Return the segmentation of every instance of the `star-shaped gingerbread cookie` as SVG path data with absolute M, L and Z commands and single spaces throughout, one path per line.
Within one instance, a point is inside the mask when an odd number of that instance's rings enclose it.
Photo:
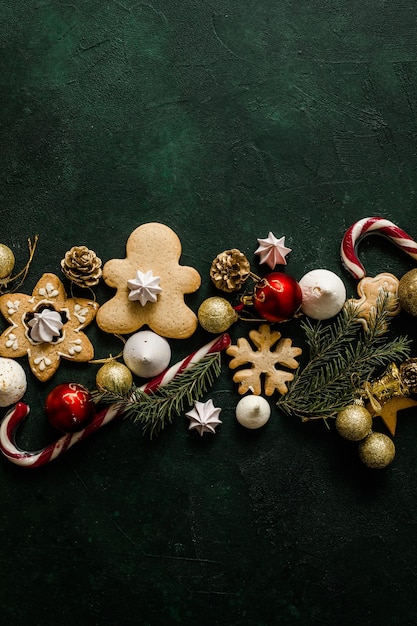
M 0 311 L 11 325 L 0 335 L 0 356 L 12 358 L 27 356 L 32 373 L 42 382 L 49 380 L 55 373 L 62 358 L 79 362 L 87 362 L 94 357 L 94 348 L 87 336 L 82 330 L 94 320 L 98 306 L 96 302 L 83 298 L 67 297 L 62 283 L 55 274 L 45 273 L 37 283 L 31 295 L 16 293 L 7 294 L 0 297 Z
M 145 325 L 158 334 L 165 337 L 178 339 L 190 337 L 196 329 L 198 321 L 192 310 L 185 304 L 184 295 L 195 292 L 201 284 L 201 277 L 195 268 L 179 265 L 182 250 L 181 243 L 176 233 L 164 224 L 151 222 L 144 224 L 135 229 L 129 237 L 126 246 L 126 258 L 109 260 L 103 267 L 103 278 L 107 285 L 117 290 L 115 296 L 101 306 L 97 315 L 97 324 L 104 332 L 122 334 L 128 334 L 136 331 Z M 143 296 L 151 291 L 149 298 Z

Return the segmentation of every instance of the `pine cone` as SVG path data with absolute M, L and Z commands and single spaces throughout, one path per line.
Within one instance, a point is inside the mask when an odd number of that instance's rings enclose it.
M 400 369 L 400 376 L 402 381 L 408 388 L 411 394 L 417 394 L 417 358 L 410 358 L 401 364 Z
M 81 287 L 91 287 L 97 284 L 101 278 L 102 272 L 101 268 L 102 264 L 101 259 L 97 257 L 94 251 L 90 250 L 85 246 L 75 246 L 66 252 L 64 259 L 61 260 L 61 268 L 65 276 L 72 282 Z
M 230 249 L 221 253 L 213 260 L 210 271 L 210 276 L 212 281 L 217 288 L 228 293 L 238 290 L 241 286 L 248 278 L 250 274 L 250 265 L 248 260 L 244 254 L 237 249 Z

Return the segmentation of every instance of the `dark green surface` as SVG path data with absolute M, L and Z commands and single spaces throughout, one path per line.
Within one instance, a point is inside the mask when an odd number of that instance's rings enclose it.
M 39 232 L 39 246 L 24 289 L 28 294 L 44 271 L 60 273 L 60 260 L 71 245 L 87 244 L 104 260 L 123 256 L 127 237 L 137 225 L 155 219 L 176 230 L 183 243 L 182 263 L 196 266 L 203 278 L 202 288 L 187 300 L 195 311 L 205 297 L 215 294 L 207 275 L 212 260 L 222 250 L 236 246 L 246 253 L 257 270 L 256 239 L 271 230 L 292 248 L 287 269 L 297 280 L 308 270 L 324 266 L 340 274 L 352 296 L 356 285 L 339 263 L 339 243 L 348 225 L 365 216 L 383 215 L 417 237 L 416 10 L 414 2 L 297 0 L 195 0 L 34 2 L 3 0 L 0 5 L 1 69 L 1 241 L 13 247 L 19 268 L 27 261 L 26 238 Z M 415 623 L 417 507 L 416 488 L 417 426 L 415 413 L 402 413 L 396 436 L 397 457 L 391 469 L 374 473 L 359 465 L 355 448 L 319 423 L 305 425 L 275 412 L 262 432 L 243 432 L 233 417 L 238 396 L 225 362 L 222 376 L 208 396 L 222 409 L 223 424 L 214 438 L 189 434 L 184 417 L 151 444 L 131 422 L 115 421 L 49 466 L 30 472 L 0 459 L 1 503 L 0 595 L 2 623 L 125 625 L 245 626 Z M 41 410 L 47 392 L 60 382 L 74 380 L 93 387 L 97 366 L 64 364 L 45 386 L 29 375 L 30 419 L 19 435 L 21 445 L 35 449 L 54 439 Z M 364 241 L 359 252 L 370 276 L 387 269 L 400 277 L 414 262 L 379 237 Z M 121 345 L 91 326 L 88 331 L 100 358 L 118 350 Z M 171 342 L 177 360 L 210 339 L 201 329 L 186 342 Z M 416 322 L 397 317 L 392 332 L 406 329 L 414 340 Z M 284 335 L 299 338 L 297 321 L 283 326 Z M 248 333 L 246 324 L 233 327 L 233 338 Z M 96 294 L 103 303 L 111 294 L 103 285 Z

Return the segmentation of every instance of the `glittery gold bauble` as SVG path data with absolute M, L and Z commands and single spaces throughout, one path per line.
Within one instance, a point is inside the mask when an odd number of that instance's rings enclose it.
M 7 246 L 3 244 L 0 244 L 0 280 L 4 280 L 10 276 L 13 270 L 15 263 L 15 258 L 13 253 L 11 249 Z
M 359 445 L 359 456 L 362 462 L 368 467 L 374 469 L 382 469 L 389 465 L 393 460 L 395 456 L 395 447 L 393 441 L 385 434 L 377 432 L 373 432 L 364 439 Z
M 351 441 L 359 441 L 365 438 L 370 433 L 372 426 L 372 417 L 368 410 L 363 406 L 359 404 L 350 404 L 339 412 L 336 418 L 335 423 L 337 431 L 342 437 Z
M 412 316 L 417 316 L 417 269 L 412 269 L 401 278 L 399 282 L 398 293 L 398 297 L 400 305 L 405 312 Z
M 207 331 L 211 333 L 220 333 L 225 331 L 238 319 L 238 315 L 229 302 L 223 298 L 215 296 L 207 299 L 201 304 L 198 310 L 198 319 L 202 327 Z
M 118 393 L 124 394 L 128 392 L 132 385 L 133 381 L 131 372 L 127 366 L 114 360 L 110 360 L 99 369 L 96 376 L 96 382 L 98 389 Z

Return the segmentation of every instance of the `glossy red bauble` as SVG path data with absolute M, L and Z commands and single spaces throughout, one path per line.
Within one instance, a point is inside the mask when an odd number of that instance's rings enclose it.
M 65 383 L 59 385 L 48 394 L 45 404 L 45 411 L 49 421 L 58 431 L 71 433 L 78 431 L 87 426 L 94 416 L 95 410 L 95 406 L 90 393 L 86 388 L 79 384 L 75 383 Z
M 282 322 L 291 319 L 301 306 L 302 298 L 302 291 L 297 281 L 287 274 L 280 272 L 272 272 L 263 278 L 256 284 L 254 292 L 253 303 L 256 310 L 259 315 L 266 320 L 272 322 Z

